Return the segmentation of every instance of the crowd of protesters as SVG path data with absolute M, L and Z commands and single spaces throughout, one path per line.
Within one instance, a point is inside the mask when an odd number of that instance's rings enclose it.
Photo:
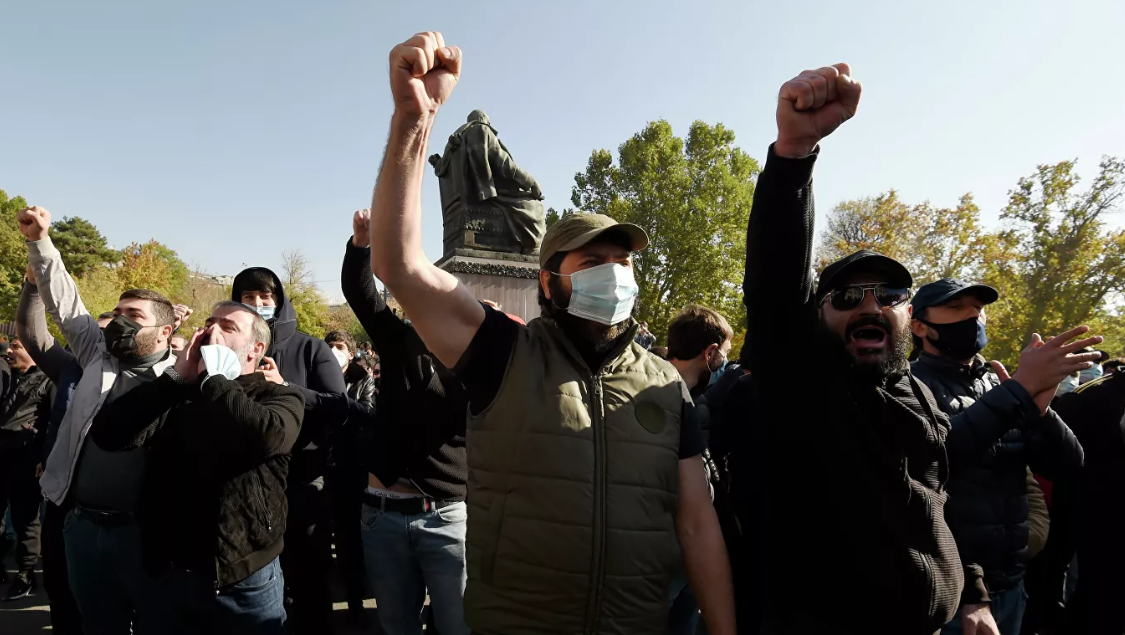
M 17 216 L 28 250 L 28 268 L 17 311 L 17 332 L 0 365 L 0 508 L 10 508 L 18 570 L 3 599 L 16 600 L 40 592 L 34 568 L 41 557 L 53 628 L 63 634 L 331 633 L 333 576 L 341 581 L 354 627 L 369 628 L 364 598 L 375 597 L 380 627 L 390 635 L 420 635 L 428 596 L 429 631 L 445 635 L 766 633 L 1027 634 L 1125 632 L 1125 548 L 1114 498 L 1125 489 L 1125 370 L 1112 364 L 1085 327 L 1031 340 L 1013 372 L 985 359 L 988 306 L 1001 298 L 992 287 L 947 278 L 919 285 L 899 261 L 859 250 L 813 274 L 813 171 L 823 139 L 856 114 L 862 89 L 845 63 L 804 72 L 782 86 L 776 112 L 778 135 L 758 180 L 747 232 L 744 295 L 748 330 L 742 350 L 732 350 L 734 330 L 724 316 L 706 306 L 685 306 L 670 323 L 664 343 L 633 317 L 638 290 L 632 260 L 650 241 L 644 229 L 597 214 L 569 215 L 548 229 L 539 251 L 539 318 L 525 324 L 427 260 L 421 249 L 421 188 L 430 126 L 461 75 L 461 53 L 433 32 L 417 35 L 391 51 L 391 86 L 396 108 L 371 210 L 355 211 L 343 250 L 341 289 L 371 342 L 337 331 L 320 340 L 301 333 L 281 280 L 267 268 L 244 269 L 199 330 L 177 333 L 190 311 L 147 289 L 126 290 L 112 313 L 90 316 L 50 236 L 50 212 L 31 206 Z M 388 307 L 372 273 L 392 291 L 405 314 Z M 48 319 L 65 335 L 65 347 L 50 335 Z M 816 371 L 797 375 L 791 367 L 812 361 Z

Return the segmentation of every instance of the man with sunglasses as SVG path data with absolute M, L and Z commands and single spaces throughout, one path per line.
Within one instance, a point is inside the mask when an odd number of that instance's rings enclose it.
M 1043 343 L 1039 338 L 1021 354 L 1018 370 L 1010 379 L 998 361 L 989 366 L 979 354 L 987 343 L 985 307 L 1000 298 L 995 288 L 946 278 L 921 286 L 912 302 L 912 329 L 919 358 L 912 364 L 913 374 L 933 392 L 939 406 L 952 419 L 947 448 L 952 471 L 948 484 L 950 498 L 944 510 L 962 559 L 980 564 L 991 602 L 985 607 L 965 595 L 960 611 L 963 616 L 989 609 L 1002 635 L 1019 635 L 1026 602 L 1023 582 L 1029 560 L 1029 510 L 1026 473 L 1028 467 L 1052 480 L 1074 477 L 1083 464 L 1083 449 L 1069 428 L 1049 406 L 1059 382 L 1095 362 L 1100 353 L 1071 354 L 1102 340 L 1099 336 L 1068 343 L 1088 329 L 1079 327 Z M 955 619 L 941 631 L 946 635 L 962 633 L 962 620 Z
M 745 440 L 732 462 L 748 548 L 741 567 L 757 574 L 760 597 L 739 600 L 760 603 L 761 632 L 781 635 L 813 633 L 890 633 L 916 635 L 935 633 L 954 616 L 966 577 L 942 512 L 949 468 L 943 445 L 950 426 L 927 389 L 909 373 L 911 275 L 901 263 L 870 251 L 860 251 L 827 266 L 815 288 L 812 272 L 814 232 L 812 173 L 821 140 L 855 114 L 862 89 L 846 63 L 802 73 L 782 86 L 776 113 L 779 134 L 758 180 L 748 227 L 744 298 L 748 313 L 748 359 L 752 378 Z M 816 374 L 796 379 L 778 359 L 818 360 Z

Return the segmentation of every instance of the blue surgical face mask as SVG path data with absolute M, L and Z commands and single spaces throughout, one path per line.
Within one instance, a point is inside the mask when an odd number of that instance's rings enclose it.
M 276 306 L 260 306 L 254 308 L 260 316 L 267 321 L 275 317 L 276 310 Z
M 639 289 L 635 281 L 632 268 L 616 263 L 610 263 L 571 273 L 572 291 L 570 301 L 567 310 L 569 314 L 609 326 L 617 324 L 629 318 L 632 312 Z
M 1090 368 L 1080 371 L 1080 385 L 1097 379 L 1103 376 L 1104 372 L 1103 368 L 1100 365 L 1096 364 Z

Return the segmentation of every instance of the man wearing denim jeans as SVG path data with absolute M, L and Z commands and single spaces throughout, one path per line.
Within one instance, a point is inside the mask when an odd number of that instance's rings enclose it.
M 160 377 L 106 406 L 96 417 L 89 433 L 95 443 L 113 452 L 141 448 L 151 456 L 145 471 L 140 532 L 146 570 L 152 578 L 153 632 L 161 635 L 196 634 L 281 635 L 285 621 L 284 584 L 278 559 L 282 549 L 288 510 L 285 489 L 291 455 L 304 415 L 304 398 L 298 389 L 257 370 L 271 340 L 267 323 L 251 306 L 229 301 L 217 304 L 203 329 L 196 332 L 174 366 Z
M 32 206 L 18 213 L 19 229 L 28 242 L 30 268 L 46 309 L 64 334 L 84 372 L 56 438 L 39 483 L 46 499 L 57 506 L 72 505 L 63 527 L 70 585 L 78 603 L 87 635 L 128 634 L 134 621 L 140 634 L 148 631 L 148 582 L 143 570 L 136 515 L 145 457 L 141 451 L 110 452 L 87 440 L 88 429 L 99 410 L 134 388 L 154 380 L 176 360 L 168 351 L 168 340 L 179 323 L 172 304 L 160 294 L 137 288 L 124 292 L 104 333 L 82 303 L 75 283 L 65 269 L 60 252 L 49 239 L 50 211 Z
M 467 397 L 462 386 L 425 346 L 412 326 L 394 313 L 380 295 L 370 271 L 369 210 L 361 210 L 353 216 L 353 235 L 347 244 L 342 273 L 342 287 L 346 300 L 370 337 L 381 362 L 380 408 L 362 446 L 368 481 L 361 518 L 366 567 L 378 607 L 380 623 L 387 635 L 422 635 L 421 613 L 427 590 L 437 629 L 443 635 L 468 635 L 462 603 L 466 584 L 465 552 L 466 522 L 465 492 L 467 475 L 465 441 Z

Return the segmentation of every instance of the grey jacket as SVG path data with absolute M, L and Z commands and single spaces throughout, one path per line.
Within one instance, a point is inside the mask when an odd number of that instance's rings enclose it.
M 75 283 L 65 269 L 60 253 L 49 237 L 42 240 L 28 243 L 29 259 L 44 305 L 70 344 L 73 354 L 83 369 L 83 376 L 77 387 L 71 406 L 63 418 L 55 444 L 47 460 L 40 484 L 45 498 L 60 506 L 67 496 L 76 464 L 89 428 L 121 370 L 118 360 L 107 352 L 101 330 L 82 302 Z M 175 355 L 170 355 L 152 368 L 158 376 L 175 363 Z

